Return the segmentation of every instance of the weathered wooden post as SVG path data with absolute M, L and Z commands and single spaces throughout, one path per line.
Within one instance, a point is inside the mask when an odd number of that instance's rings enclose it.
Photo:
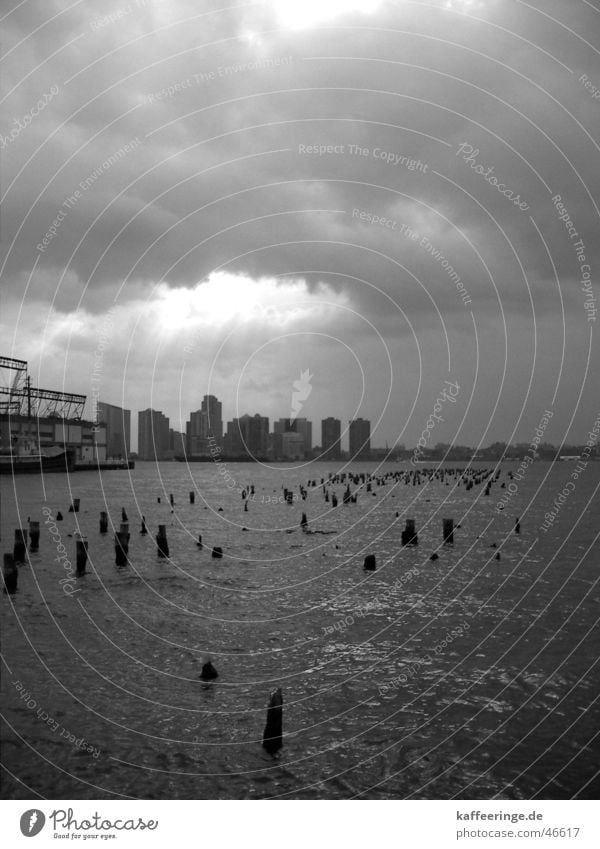
M 145 516 L 142 516 L 141 528 L 140 533 L 145 536 L 148 532 L 146 524 Z
M 197 545 L 200 550 L 202 550 L 203 547 L 202 536 L 201 533 L 198 537 L 198 540 Z
M 158 533 L 156 537 L 157 551 L 159 558 L 169 558 L 169 549 L 165 525 L 158 525 Z
M 374 554 L 370 554 L 365 557 L 364 562 L 364 569 L 367 571 L 376 571 L 376 558 Z
M 451 517 L 450 519 L 443 519 L 443 540 L 444 544 L 453 544 L 454 540 L 453 536 L 454 526 L 454 521 Z
M 84 537 L 76 540 L 76 573 L 77 577 L 85 576 L 88 553 L 88 540 Z
M 26 553 L 27 531 L 22 529 L 15 529 L 15 534 L 13 552 L 14 561 L 17 563 L 25 563 Z
M 122 522 L 128 522 L 128 517 L 124 507 L 122 507 L 122 511 L 121 518 Z
M 520 518 L 516 518 L 515 523 L 515 534 L 520 534 L 521 532 Z
M 332 507 L 336 508 L 338 504 L 338 500 L 337 497 L 335 493 L 332 493 L 331 497 L 331 501 Z
M 262 744 L 268 753 L 273 755 L 283 747 L 282 734 L 283 704 L 282 691 L 279 687 L 270 696 L 267 712 L 267 718 L 263 736 Z
M 207 661 L 207 662 L 203 664 L 200 676 L 201 679 L 205 681 L 215 680 L 218 676 L 218 673 L 216 669 L 213 665 L 211 661 Z
M 108 529 L 108 516 L 107 512 L 103 511 L 100 513 L 99 530 L 101 534 L 107 533 Z
M 77 513 L 79 512 L 80 502 L 80 498 L 75 498 L 77 499 L 73 499 L 73 501 L 70 507 L 69 508 L 69 512 Z
M 306 513 L 302 513 L 302 517 L 301 520 L 300 525 L 303 531 L 306 531 L 308 524 Z
M 129 535 L 120 531 L 115 533 L 115 562 L 117 566 L 126 566 L 128 563 L 128 549 Z
M 405 529 L 401 535 L 401 543 L 403 546 L 410 545 L 418 545 L 418 536 L 415 527 L 416 521 L 412 519 L 407 519 Z
M 4 591 L 7 594 L 13 594 L 17 592 L 18 574 L 18 570 L 15 564 L 13 555 L 9 553 L 4 553 L 3 571 Z
M 39 550 L 40 527 L 38 521 L 30 521 L 29 524 L 30 548 L 31 551 L 34 552 Z
M 190 491 L 189 494 L 189 498 L 190 504 L 194 504 L 195 502 L 195 493 L 194 491 Z
M 212 550 L 212 558 L 218 559 L 222 559 L 223 555 L 223 551 L 222 547 L 218 546 L 214 546 Z

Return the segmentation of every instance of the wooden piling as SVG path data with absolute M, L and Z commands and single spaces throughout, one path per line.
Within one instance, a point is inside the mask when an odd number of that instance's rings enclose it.
M 101 534 L 107 533 L 108 529 L 108 516 L 107 512 L 103 511 L 100 513 L 99 530 Z
M 83 537 L 80 539 L 76 540 L 76 575 L 79 577 L 85 575 L 88 552 L 88 541 Z
M 29 524 L 30 548 L 30 551 L 34 552 L 39 550 L 40 526 L 38 521 L 30 521 Z
M 69 512 L 77 513 L 79 512 L 80 502 L 80 498 L 75 498 L 77 499 L 73 499 L 73 501 L 70 507 L 69 508 Z
M 129 539 L 128 535 L 120 531 L 115 533 L 115 562 L 117 566 L 124 566 L 128 565 L 128 543 Z
M 22 529 L 15 529 L 13 553 L 14 561 L 17 563 L 24 563 L 26 558 L 27 531 Z
M 195 502 L 195 493 L 194 491 L 190 491 L 189 494 L 189 498 L 190 504 L 194 504 Z
M 515 522 L 515 526 L 514 531 L 515 529 L 515 534 L 520 534 L 521 532 L 520 518 L 516 518 Z
M 407 519 L 405 529 L 401 535 L 401 543 L 403 546 L 410 545 L 418 545 L 418 537 L 415 526 L 417 521 L 412 519 Z
M 453 534 L 454 530 L 454 520 L 451 518 L 447 519 L 443 519 L 443 540 L 444 544 L 453 544 L 454 542 Z
M 15 564 L 13 555 L 9 553 L 4 553 L 3 572 L 4 592 L 11 595 L 17 592 L 18 576 L 18 570 Z
M 146 524 L 145 516 L 142 516 L 142 519 L 140 533 L 145 536 L 148 532 Z
M 283 747 L 282 734 L 283 704 L 282 691 L 279 687 L 270 696 L 267 712 L 267 718 L 263 736 L 262 744 L 268 753 L 273 755 Z
M 364 562 L 364 569 L 367 571 L 376 571 L 376 558 L 374 554 L 370 554 L 365 557 Z
M 212 550 L 212 558 L 218 559 L 222 559 L 223 555 L 223 551 L 222 547 L 218 546 L 214 546 Z
M 209 681 L 214 680 L 218 677 L 218 673 L 212 662 L 208 661 L 209 662 L 204 663 L 201 671 L 200 678 L 205 681 Z
M 169 549 L 165 525 L 158 525 L 158 533 L 156 537 L 157 551 L 159 558 L 169 558 Z

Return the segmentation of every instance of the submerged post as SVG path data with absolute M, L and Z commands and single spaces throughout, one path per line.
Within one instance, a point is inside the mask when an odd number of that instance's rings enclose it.
M 370 554 L 365 557 L 364 562 L 364 569 L 367 571 L 376 571 L 376 558 L 374 554 Z
M 88 552 L 88 541 L 83 537 L 80 539 L 76 540 L 76 575 L 79 577 L 85 575 Z
M 418 545 L 418 537 L 415 526 L 416 521 L 412 519 L 407 519 L 405 529 L 402 533 L 401 538 L 401 542 L 403 546 L 410 545 Z
M 129 538 L 127 534 L 120 531 L 115 533 L 115 562 L 117 566 L 126 566 L 128 563 L 128 544 Z
M 100 514 L 99 526 L 99 530 L 101 534 L 107 533 L 108 529 L 108 516 L 107 512 L 103 511 Z
M 17 563 L 25 563 L 26 551 L 27 531 L 19 528 L 20 529 L 15 529 L 15 534 L 13 552 L 14 561 Z
M 165 525 L 158 525 L 158 533 L 156 537 L 157 551 L 159 558 L 169 558 L 169 549 Z
M 267 718 L 263 736 L 262 744 L 269 754 L 273 755 L 282 748 L 282 711 L 283 701 L 281 688 L 277 688 L 270 696 L 267 712 Z
M 17 591 L 18 575 L 17 567 L 15 564 L 13 555 L 9 553 L 4 554 L 3 570 L 4 592 L 7 594 L 13 594 Z
M 31 551 L 34 552 L 39 550 L 40 527 L 38 521 L 30 521 L 29 524 L 30 548 Z
M 443 519 L 443 540 L 444 544 L 453 544 L 454 540 L 453 536 L 454 526 L 454 521 L 451 517 L 450 519 Z

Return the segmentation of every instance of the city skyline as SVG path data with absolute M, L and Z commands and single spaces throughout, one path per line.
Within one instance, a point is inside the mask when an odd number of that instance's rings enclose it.
M 348 426 L 343 432 L 341 420 L 332 416 L 321 420 L 321 442 L 313 445 L 312 436 L 312 423 L 303 417 L 292 418 L 282 417 L 273 421 L 271 431 L 269 417 L 248 413 L 227 422 L 227 430 L 223 433 L 222 406 L 216 395 L 203 397 L 200 411 L 191 412 L 185 431 L 178 431 L 170 427 L 170 420 L 160 411 L 149 409 L 138 413 L 138 447 L 132 450 L 141 459 L 173 459 L 178 456 L 214 458 L 215 450 L 231 457 L 249 455 L 258 459 L 281 460 L 301 460 L 319 457 L 324 460 L 353 459 L 371 459 L 387 452 L 414 453 L 417 447 L 399 443 L 386 447 L 371 444 L 371 422 L 361 417 L 348 421 Z M 451 451 L 455 456 L 461 452 L 464 457 L 476 450 L 491 458 L 505 454 L 514 457 L 530 445 L 532 441 L 493 442 L 477 447 L 462 443 L 434 440 L 425 450 L 420 449 L 418 453 L 425 457 Z M 107 457 L 125 456 L 114 452 L 114 439 L 130 442 L 130 434 L 124 431 L 123 422 L 130 421 L 130 411 L 99 401 L 97 411 L 111 411 L 108 420 L 97 419 L 106 425 Z M 558 448 L 545 437 L 548 419 L 544 419 L 543 429 L 537 428 L 533 439 L 547 458 Z M 201 421 L 206 433 L 199 437 L 189 426 L 195 421 Z M 208 410 L 213 410 L 213 428 L 208 428 Z M 585 444 L 564 442 L 565 448 Z M 347 436 L 346 447 L 341 443 L 344 432 Z M 594 449 L 593 455 L 598 456 L 598 449 Z M 116 422 L 116 434 L 113 426 Z

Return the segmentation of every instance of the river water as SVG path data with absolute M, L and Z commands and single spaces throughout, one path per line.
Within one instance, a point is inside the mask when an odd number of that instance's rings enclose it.
M 590 463 L 571 488 L 573 463 L 535 463 L 516 486 L 507 476 L 518 464 L 504 463 L 488 497 L 483 483 L 468 489 L 453 475 L 409 485 L 389 481 L 359 491 L 356 504 L 342 504 L 345 483 L 328 487 L 340 500 L 334 509 L 318 485 L 301 500 L 298 487 L 336 471 L 333 463 L 304 465 L 228 464 L 225 472 L 213 464 L 138 463 L 135 470 L 1 479 L 3 551 L 11 551 L 14 531 L 29 518 L 42 522 L 40 547 L 19 570 L 19 592 L 1 596 L 3 796 L 10 798 L 375 798 L 594 798 L 598 791 L 598 707 L 600 463 Z M 281 686 L 284 700 L 284 746 L 274 759 L 260 746 L 269 694 Z M 129 566 L 115 566 L 113 535 L 125 508 L 131 531 Z M 76 531 L 89 538 L 89 560 L 84 578 L 73 577 Z M 405 518 L 415 518 L 420 544 L 403 548 L 399 541 Z M 381 476 L 407 467 L 354 463 L 349 471 Z M 171 558 L 158 559 L 154 537 L 159 524 L 166 524 Z M 451 516 L 458 526 L 453 546 L 442 546 L 442 519 Z M 210 658 L 220 674 L 214 683 L 200 681 L 201 663 Z M 541 527 L 556 498 L 561 508 L 547 531 Z M 252 483 L 256 489 L 246 512 L 240 489 Z M 366 554 L 376 554 L 377 571 L 365 573 L 362 562 Z M 99 511 L 108 511 L 112 528 L 99 534 Z M 295 491 L 293 504 L 283 503 L 282 486 Z M 145 515 L 150 535 L 139 535 L 140 516 Z M 211 558 L 212 545 L 223 546 L 223 560 Z M 68 513 L 72 498 L 80 498 L 80 513 Z M 521 516 L 521 535 L 514 534 L 514 517 Z M 509 502 L 503 512 L 495 509 L 502 495 Z M 298 526 L 305 511 L 310 534 Z

